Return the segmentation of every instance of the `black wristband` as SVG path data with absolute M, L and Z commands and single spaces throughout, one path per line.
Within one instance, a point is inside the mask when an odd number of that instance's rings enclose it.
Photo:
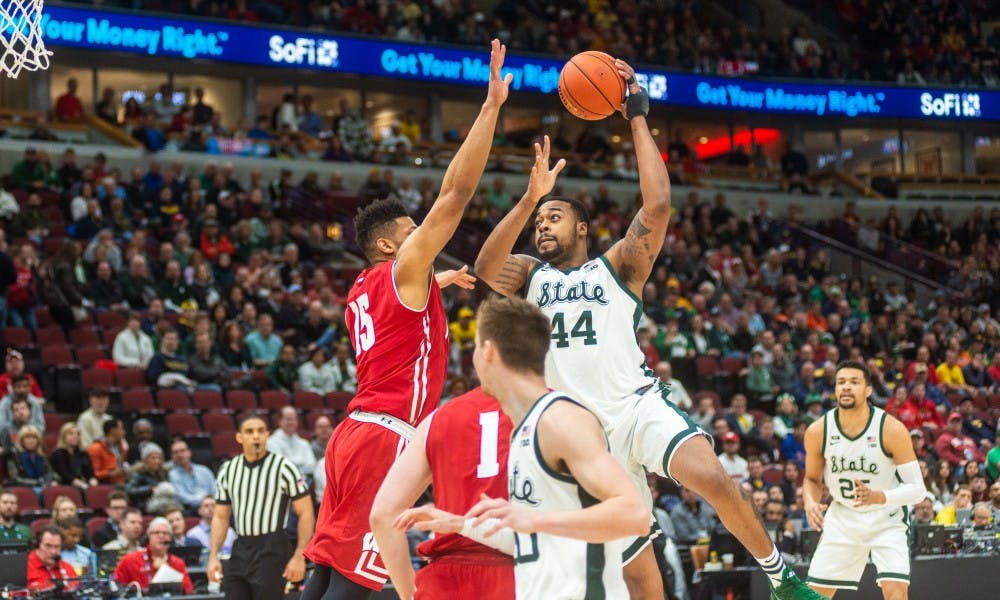
M 636 82 L 636 80 L 634 76 L 630 76 L 626 81 L 627 84 L 630 85 Z
M 639 93 L 630 94 L 626 101 L 626 118 L 630 120 L 638 116 L 647 116 L 649 111 L 649 98 L 646 89 L 640 89 Z

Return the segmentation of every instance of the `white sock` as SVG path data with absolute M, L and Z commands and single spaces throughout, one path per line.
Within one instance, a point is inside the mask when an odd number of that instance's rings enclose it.
M 776 587 L 782 583 L 782 574 L 785 568 L 785 564 L 781 555 L 777 548 L 773 547 L 772 553 L 768 556 L 764 558 L 756 558 L 764 572 Z

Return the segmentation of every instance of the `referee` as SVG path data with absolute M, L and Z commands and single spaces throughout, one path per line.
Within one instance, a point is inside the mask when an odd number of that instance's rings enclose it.
M 249 415 L 240 420 L 236 437 L 243 450 L 242 455 L 229 460 L 220 468 L 217 481 L 216 507 L 211 524 L 209 557 L 206 570 L 209 581 L 222 582 L 222 591 L 227 599 L 254 600 L 278 600 L 284 597 L 285 581 L 296 583 L 303 580 L 305 572 L 303 551 L 313 533 L 314 519 L 312 503 L 305 480 L 295 465 L 283 457 L 265 450 L 269 432 L 264 419 L 257 415 Z M 228 530 L 232 513 L 238 537 L 233 546 L 232 554 L 223 570 L 218 555 Z M 289 501 L 298 519 L 298 537 L 294 554 L 284 529 Z

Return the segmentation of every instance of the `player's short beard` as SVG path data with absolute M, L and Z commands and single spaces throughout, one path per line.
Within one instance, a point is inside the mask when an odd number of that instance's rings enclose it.
M 837 397 L 838 406 L 845 409 L 850 409 L 854 408 L 858 405 L 858 401 L 856 397 L 852 395 L 848 395 L 849 399 L 850 397 L 849 403 L 845 403 L 845 401 L 841 395 Z

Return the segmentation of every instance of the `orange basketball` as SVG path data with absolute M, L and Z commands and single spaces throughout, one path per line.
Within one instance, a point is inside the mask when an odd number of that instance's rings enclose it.
M 606 53 L 595 51 L 586 51 L 573 56 L 564 66 L 560 74 L 558 89 L 560 98 L 566 108 L 574 115 L 585 120 L 598 120 L 608 117 L 619 109 L 625 99 L 626 84 L 614 65 L 614 59 Z

